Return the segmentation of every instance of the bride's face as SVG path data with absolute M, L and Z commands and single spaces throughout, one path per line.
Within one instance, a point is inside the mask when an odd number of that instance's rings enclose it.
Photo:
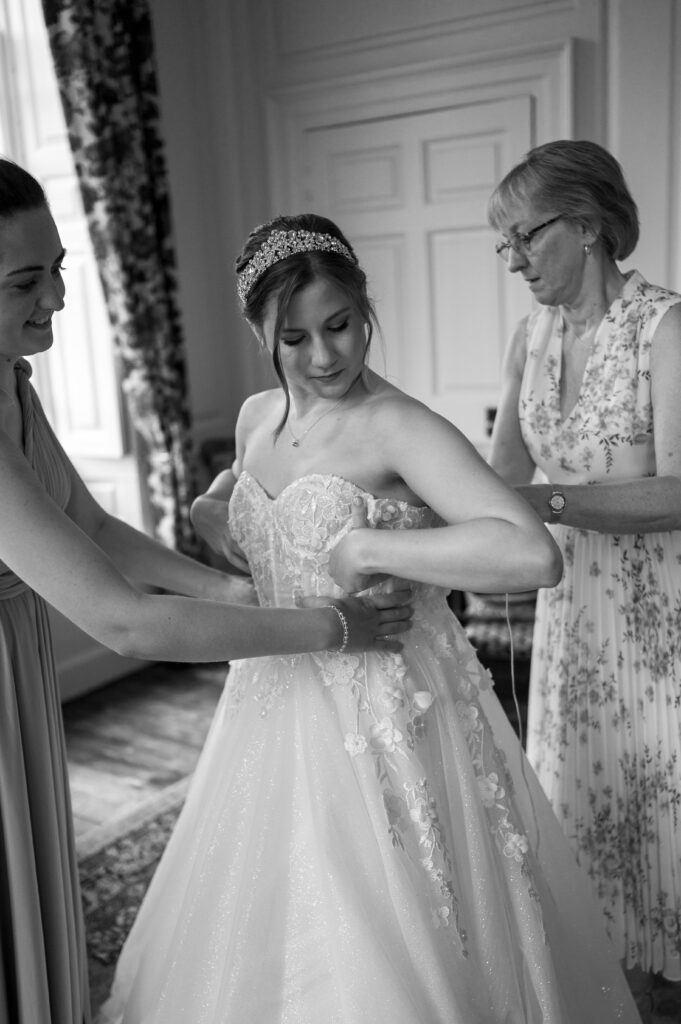
M 292 395 L 298 399 L 318 398 L 337 400 L 351 387 L 363 368 L 367 344 L 366 326 L 360 314 L 346 293 L 325 278 L 318 278 L 295 294 L 290 304 L 278 338 L 274 338 L 277 310 L 276 297 L 270 300 L 263 324 L 263 336 L 268 349 L 272 352 L 277 340 L 281 365 Z

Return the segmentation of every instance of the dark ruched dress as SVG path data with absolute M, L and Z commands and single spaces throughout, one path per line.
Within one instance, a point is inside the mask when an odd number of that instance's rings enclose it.
M 85 948 L 61 706 L 46 603 L 0 561 L 0 1021 L 15 1024 L 82 1024 L 90 1021 Z M 65 456 L 51 430 L 29 380 L 31 366 L 21 359 L 16 366 L 24 425 L 24 452 L 45 490 L 62 509 L 69 500 L 70 479 Z

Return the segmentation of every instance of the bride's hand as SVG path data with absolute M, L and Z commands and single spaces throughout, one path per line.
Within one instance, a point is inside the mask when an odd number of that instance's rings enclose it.
M 336 651 L 342 648 L 343 653 L 356 653 L 369 650 L 399 652 L 404 645 L 394 637 L 411 629 L 412 610 L 411 605 L 412 594 L 410 590 L 400 590 L 363 598 L 350 597 L 342 599 L 332 599 L 321 597 L 303 597 L 299 603 L 300 607 L 313 608 L 333 606 L 343 614 L 338 616 L 338 641 L 329 650 Z M 347 634 L 343 624 L 343 619 L 347 627 Z
M 234 486 L 235 480 L 231 471 L 225 471 L 210 485 L 217 490 L 198 496 L 191 505 L 190 518 L 195 531 L 208 545 L 213 551 L 222 556 L 230 563 L 245 574 L 250 575 L 250 568 L 242 550 L 231 535 L 228 521 L 229 499 Z
M 356 496 L 352 503 L 350 530 L 342 536 L 329 553 L 328 571 L 335 583 L 347 593 L 351 594 L 363 591 L 387 578 L 385 574 L 367 574 L 362 571 L 362 561 L 361 554 L 367 538 L 367 532 L 370 528 L 367 517 L 365 502 L 360 496 Z

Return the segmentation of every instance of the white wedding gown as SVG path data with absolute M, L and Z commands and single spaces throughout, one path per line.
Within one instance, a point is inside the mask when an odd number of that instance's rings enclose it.
M 620 1024 L 636 1024 L 639 1019 L 587 888 L 492 689 L 492 684 L 439 588 L 413 584 L 415 618 L 401 654 L 311 655 L 260 658 L 233 663 L 182 814 L 123 951 L 102 1020 L 138 1024 Z M 297 594 L 340 594 L 326 573 L 329 548 L 349 524 L 352 497 L 365 497 L 371 526 L 384 529 L 415 529 L 439 524 L 431 510 L 368 495 L 351 482 L 332 475 L 311 475 L 293 482 L 274 501 L 246 471 L 237 481 L 230 507 L 230 529 L 247 554 L 262 605 L 292 606 Z

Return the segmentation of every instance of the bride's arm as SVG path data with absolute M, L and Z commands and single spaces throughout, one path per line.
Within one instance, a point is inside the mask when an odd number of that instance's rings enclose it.
M 493 593 L 523 591 L 557 584 L 563 567 L 560 553 L 548 530 L 526 502 L 501 480 L 470 443 L 452 424 L 412 399 L 404 396 L 385 402 L 376 420 L 375 449 L 381 452 L 384 473 L 394 473 L 447 523 L 444 527 L 421 530 L 377 530 L 357 528 L 345 536 L 331 553 L 330 571 L 336 582 L 348 592 L 358 592 L 383 573 L 454 589 Z
M 218 474 L 205 492 L 197 497 L 192 504 L 190 511 L 191 522 L 199 536 L 209 545 L 212 550 L 226 558 L 230 563 L 244 573 L 250 574 L 250 569 L 243 552 L 231 535 L 228 522 L 228 510 L 230 498 L 236 482 L 234 469 L 230 468 Z

